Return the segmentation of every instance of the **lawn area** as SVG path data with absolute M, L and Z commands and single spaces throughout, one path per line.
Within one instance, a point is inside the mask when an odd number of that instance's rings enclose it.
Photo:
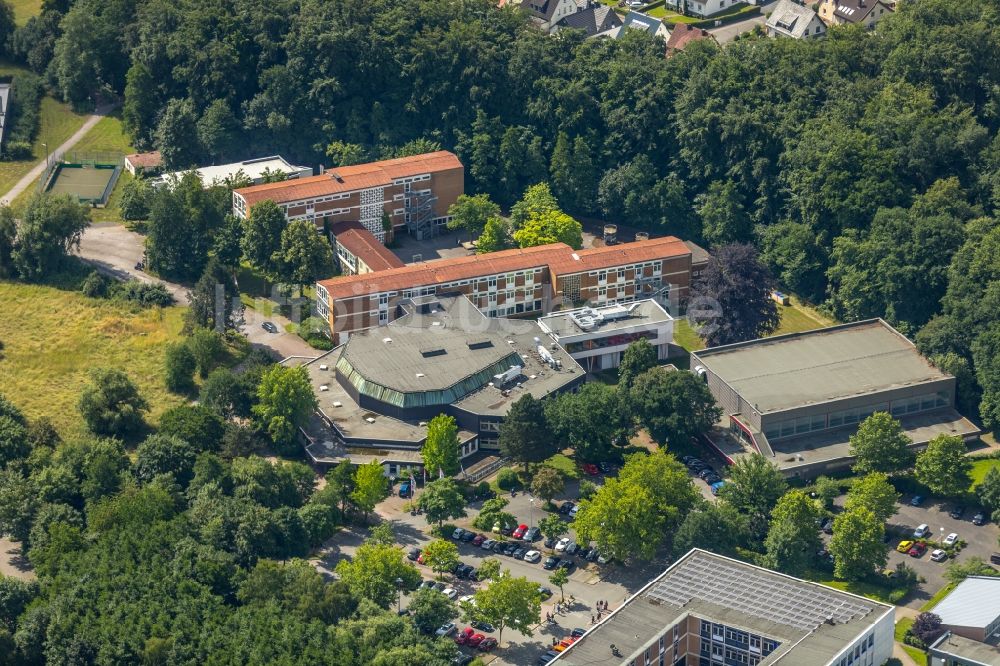
M 885 587 L 866 582 L 848 581 L 835 580 L 829 577 L 830 574 L 822 572 L 812 572 L 817 577 L 807 576 L 807 578 L 821 584 L 832 588 L 867 597 L 885 603 L 895 603 L 889 599 L 890 590 Z
M 68 105 L 61 103 L 50 97 L 43 97 L 40 107 L 40 127 L 33 145 L 33 158 L 29 160 L 0 162 L 0 194 L 5 193 L 34 166 L 45 158 L 46 150 L 42 143 L 47 144 L 50 153 L 65 141 L 84 123 L 86 116 L 74 113 Z M 0 73 L 9 68 L 0 65 Z
M 692 328 L 687 319 L 676 319 L 674 329 L 674 342 L 682 347 L 689 352 L 701 350 L 705 347 L 705 343 Z
M 0 391 L 22 409 L 29 418 L 48 416 L 64 437 L 82 434 L 85 428 L 77 415 L 76 402 L 80 391 L 87 381 L 87 371 L 94 367 L 113 367 L 125 370 L 136 383 L 150 404 L 152 421 L 166 409 L 183 402 L 183 398 L 168 393 L 162 382 L 165 344 L 180 338 L 183 307 L 134 311 L 113 303 L 89 299 L 77 292 L 42 286 L 0 281 L 0 302 L 6 315 L 0 319 L 0 340 L 5 344 L 0 359 Z
M 927 662 L 926 653 L 918 648 L 903 643 L 903 639 L 907 631 L 912 627 L 915 620 L 908 618 L 902 618 L 896 623 L 894 633 L 895 639 L 909 656 L 920 666 L 926 666 Z
M 39 14 L 42 4 L 41 0 L 9 0 L 9 3 L 14 11 L 16 24 L 20 26 L 25 24 L 28 19 Z
M 779 328 L 775 331 L 774 335 L 778 335 L 811 330 L 835 324 L 833 320 L 820 314 L 813 309 L 792 298 L 789 306 L 777 305 L 780 318 Z
M 558 453 L 545 461 L 544 464 L 557 470 L 563 473 L 564 476 L 569 479 L 577 479 L 580 475 L 573 460 L 569 457 L 562 453 Z
M 128 138 L 123 129 L 121 119 L 115 116 L 109 116 L 100 120 L 71 151 L 81 154 L 88 153 L 112 153 L 122 156 L 134 152 Z M 127 172 L 123 170 L 106 206 L 102 208 L 96 208 L 92 210 L 92 218 L 94 222 L 107 222 L 122 223 L 119 207 L 122 189 L 125 183 L 133 177 Z
M 990 469 L 1000 466 L 1000 459 L 990 458 L 986 459 L 980 459 L 974 461 L 971 472 L 972 483 L 969 490 L 972 490 L 977 484 L 981 483 Z

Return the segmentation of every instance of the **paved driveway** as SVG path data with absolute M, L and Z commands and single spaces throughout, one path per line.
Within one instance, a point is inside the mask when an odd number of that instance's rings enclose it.
M 734 40 L 737 35 L 752 31 L 756 25 L 764 26 L 767 16 L 774 8 L 777 2 L 769 2 L 761 7 L 761 13 L 744 20 L 708 30 L 720 44 L 724 44 Z

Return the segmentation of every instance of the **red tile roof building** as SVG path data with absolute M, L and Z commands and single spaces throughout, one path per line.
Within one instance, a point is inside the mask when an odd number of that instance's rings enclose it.
M 346 275 L 359 275 L 403 267 L 405 263 L 381 243 L 358 222 L 348 222 L 335 225 L 330 230 L 334 245 L 336 256 L 342 273 Z
M 705 39 L 710 39 L 715 41 L 715 37 L 706 30 L 695 27 L 689 24 L 677 24 L 671 32 L 666 45 L 667 57 L 668 57 L 683 49 L 692 42 Z
M 432 235 L 448 220 L 447 210 L 464 191 L 464 167 L 453 153 L 446 151 L 437 152 L 350 166 L 333 168 L 320 175 L 289 181 L 264 184 L 238 189 L 233 192 L 233 212 L 239 217 L 246 217 L 254 205 L 266 200 L 272 200 L 280 206 L 289 220 L 309 219 L 321 227 L 348 221 L 357 221 L 381 242 L 385 242 L 388 229 L 405 229 L 418 238 Z
M 341 277 L 318 282 L 316 287 L 317 313 L 327 319 L 336 343 L 343 343 L 351 333 L 386 324 L 396 318 L 399 301 L 432 294 L 464 293 L 484 314 L 493 317 L 545 314 L 561 306 L 585 302 L 600 304 L 627 302 L 656 294 L 664 298 L 683 300 L 687 296 L 691 281 L 692 251 L 684 242 L 673 236 L 577 251 L 562 243 L 412 264 L 366 274 Z

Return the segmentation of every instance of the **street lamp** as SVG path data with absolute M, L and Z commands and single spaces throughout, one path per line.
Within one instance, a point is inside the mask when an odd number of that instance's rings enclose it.
M 530 509 L 529 507 L 529 527 L 533 527 L 533 513 L 534 499 L 532 496 L 529 500 Z
M 46 169 L 49 165 L 49 162 L 48 147 L 47 143 L 42 142 L 42 146 L 44 147 L 45 151 L 45 161 Z
M 943 526 L 939 528 L 940 532 L 939 542 L 943 542 L 945 529 Z
M 397 588 L 397 613 L 401 612 L 401 601 L 402 587 L 404 583 L 402 578 L 397 577 L 395 581 Z

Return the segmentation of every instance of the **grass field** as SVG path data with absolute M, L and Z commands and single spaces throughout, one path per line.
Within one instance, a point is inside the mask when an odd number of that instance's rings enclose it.
M 918 648 L 903 643 L 903 639 L 908 630 L 912 627 L 914 620 L 908 617 L 902 618 L 896 623 L 894 634 L 895 639 L 906 653 L 920 666 L 926 666 L 927 662 L 926 653 Z
M 939 590 L 926 602 L 920 607 L 920 611 L 928 611 L 932 609 L 948 594 L 953 590 L 955 586 L 949 583 L 944 586 Z
M 33 146 L 33 158 L 29 160 L 0 162 L 0 194 L 5 193 L 39 162 L 45 158 L 46 149 L 42 144 L 47 144 L 50 153 L 65 141 L 78 129 L 83 125 L 86 116 L 74 113 L 68 105 L 59 102 L 49 97 L 44 97 L 41 102 L 40 115 L 40 128 Z M 0 66 L 0 74 L 5 70 L 7 66 Z
M 30 17 L 39 15 L 41 7 L 41 0 L 9 0 L 9 3 L 14 11 L 16 24 L 21 25 L 25 24 Z
M 991 458 L 989 459 L 981 459 L 974 462 L 971 472 L 972 482 L 970 490 L 983 481 L 983 480 L 990 469 L 1000 466 L 1000 459 Z
M 79 293 L 49 287 L 0 281 L 0 304 L 4 309 L 4 316 L 0 318 L 0 340 L 5 344 L 0 359 L 0 390 L 30 417 L 49 416 L 64 437 L 84 433 L 84 427 L 77 414 L 76 403 L 80 391 L 87 381 L 87 371 L 94 367 L 112 367 L 125 370 L 137 384 L 151 406 L 151 416 L 154 421 L 165 409 L 181 403 L 183 399 L 167 392 L 162 383 L 165 344 L 180 337 L 183 308 L 177 307 L 132 312 L 120 305 L 86 298 Z
M 777 305 L 780 318 L 779 328 L 771 335 L 779 335 L 811 330 L 832 325 L 836 322 L 793 298 L 788 306 Z M 674 342 L 690 352 L 705 349 L 705 342 L 690 325 L 686 319 L 676 319 L 674 333 Z

